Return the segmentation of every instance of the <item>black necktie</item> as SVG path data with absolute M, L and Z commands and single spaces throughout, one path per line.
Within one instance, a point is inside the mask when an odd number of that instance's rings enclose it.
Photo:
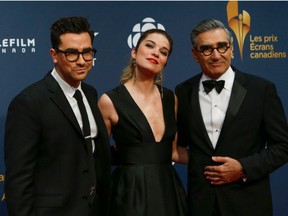
M 76 90 L 74 95 L 73 96 L 77 101 L 78 106 L 81 114 L 82 119 L 83 127 L 82 131 L 85 138 L 88 150 L 90 156 L 89 159 L 90 159 L 89 163 L 89 167 L 88 171 L 91 177 L 90 179 L 91 181 L 89 191 L 87 197 L 89 201 L 89 202 L 91 205 L 94 201 L 96 190 L 96 179 L 94 163 L 94 157 L 92 151 L 92 146 L 91 131 L 88 117 L 86 109 L 84 103 L 82 99 L 82 95 L 80 91 L 78 90 Z
M 82 130 L 85 138 L 90 136 L 91 131 L 90 130 L 90 126 L 88 117 L 86 109 L 82 99 L 82 95 L 80 91 L 78 90 L 76 90 L 74 96 L 73 96 L 77 101 L 78 106 L 81 114 L 83 126 Z
M 218 93 L 219 94 L 222 90 L 224 88 L 225 82 L 224 80 L 218 80 L 220 81 L 212 80 L 207 80 L 202 82 L 203 84 L 204 89 L 207 95 L 214 87 L 215 89 Z

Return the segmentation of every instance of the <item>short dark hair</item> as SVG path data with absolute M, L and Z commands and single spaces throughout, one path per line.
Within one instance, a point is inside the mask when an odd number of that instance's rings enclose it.
M 87 19 L 83 17 L 78 16 L 75 16 L 71 17 L 64 17 L 59 19 L 53 23 L 50 29 L 51 33 L 50 36 L 52 48 L 56 49 L 57 47 L 58 49 L 60 42 L 61 44 L 60 37 L 60 36 L 66 33 L 74 33 L 79 34 L 84 32 L 88 32 L 90 36 L 91 40 L 92 44 L 93 43 L 94 37 L 94 33 L 95 32 L 90 29 L 90 25 Z

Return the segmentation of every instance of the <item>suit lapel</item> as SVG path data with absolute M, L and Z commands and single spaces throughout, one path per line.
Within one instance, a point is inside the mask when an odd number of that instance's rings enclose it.
M 200 73 L 196 78 L 192 80 L 191 87 L 191 91 L 189 91 L 191 95 L 189 95 L 189 98 L 191 98 L 190 102 L 192 109 L 193 114 L 196 121 L 195 123 L 201 132 L 207 143 L 209 143 L 209 145 L 212 149 L 213 147 L 213 146 L 207 132 L 203 119 L 200 107 L 199 94 L 199 86 L 201 75 Z
M 224 122 L 223 123 L 223 124 L 220 136 L 218 142 L 219 143 L 224 139 L 225 135 L 229 129 L 231 124 L 233 120 L 237 114 L 244 99 L 246 95 L 247 91 L 247 90 L 244 86 L 245 83 L 241 76 L 240 72 L 236 72 L 233 86 L 229 104 L 227 110 Z
M 56 105 L 64 114 L 71 123 L 77 130 L 82 136 L 82 132 L 80 127 L 78 123 L 74 113 L 61 88 L 57 82 L 50 73 L 44 78 L 47 85 L 47 87 L 50 93 L 50 97 L 51 99 Z
M 87 99 L 94 117 L 95 119 L 99 134 L 102 135 L 103 132 L 106 131 L 106 127 L 105 125 L 99 109 L 98 106 L 98 98 L 97 93 L 95 96 L 95 92 L 93 92 L 89 91 L 89 90 L 85 84 L 86 83 L 82 83 L 82 89 Z

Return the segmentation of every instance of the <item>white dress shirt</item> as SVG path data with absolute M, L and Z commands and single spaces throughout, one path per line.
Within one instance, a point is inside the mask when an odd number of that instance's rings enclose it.
M 212 79 L 203 74 L 200 80 L 199 90 L 199 94 L 200 106 L 203 120 L 209 137 L 214 148 L 215 148 L 220 134 L 225 117 L 230 98 L 231 93 L 234 80 L 235 74 L 230 66 L 227 71 L 217 80 L 225 80 L 225 85 L 219 95 L 214 87 L 207 95 L 204 89 L 202 82 L 206 80 Z

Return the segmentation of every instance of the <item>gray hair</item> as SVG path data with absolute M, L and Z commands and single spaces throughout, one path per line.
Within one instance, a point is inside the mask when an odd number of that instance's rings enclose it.
M 203 20 L 199 23 L 196 26 L 191 32 L 190 34 L 190 38 L 192 45 L 192 47 L 195 47 L 196 45 L 197 38 L 199 34 L 208 31 L 218 29 L 224 29 L 227 34 L 228 40 L 231 45 L 233 42 L 233 37 L 231 33 L 224 25 L 221 21 L 214 19 L 206 19 L 204 20 Z

